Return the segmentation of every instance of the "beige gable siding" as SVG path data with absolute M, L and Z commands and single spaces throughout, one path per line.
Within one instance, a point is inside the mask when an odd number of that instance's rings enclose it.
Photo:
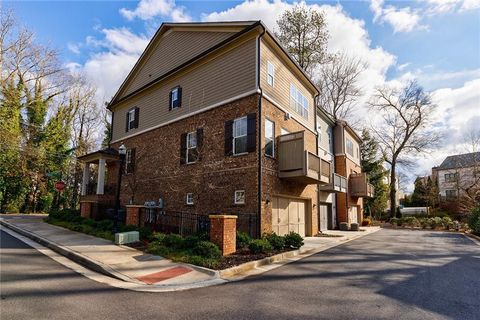
M 318 141 L 318 145 L 321 150 L 319 150 L 319 155 L 325 156 L 330 155 L 328 154 L 332 152 L 332 148 L 331 143 L 333 143 L 333 141 L 329 141 L 333 138 L 333 134 L 331 130 L 331 126 L 322 117 L 318 116 L 317 117 L 317 131 L 318 135 L 317 137 Z M 331 135 L 330 139 L 329 138 L 329 132 Z
M 112 142 L 123 138 L 170 122 L 226 100 L 254 91 L 256 87 L 256 38 L 250 38 L 236 47 L 213 58 L 163 81 L 116 106 L 114 110 L 113 135 Z M 176 86 L 182 86 L 182 104 L 180 108 L 169 111 L 168 104 L 170 90 Z M 139 128 L 125 132 L 126 120 L 126 112 L 133 107 L 139 107 Z
M 260 50 L 261 54 L 260 75 L 260 83 L 263 93 L 272 99 L 283 108 L 287 110 L 297 120 L 312 131 L 315 131 L 314 100 L 314 96 L 289 68 L 284 60 L 277 55 L 266 42 L 262 40 Z M 308 100 L 309 104 L 308 116 L 308 120 L 304 118 L 293 109 L 290 106 L 290 84 L 293 83 L 302 93 Z M 267 83 L 267 63 L 268 61 L 274 65 L 275 71 L 275 79 L 273 87 Z
M 173 30 L 168 32 L 160 38 L 150 52 L 151 52 L 134 76 L 130 83 L 124 89 L 119 98 L 121 98 L 140 88 L 154 79 L 162 75 L 219 43 L 235 34 L 231 32 L 181 31 Z

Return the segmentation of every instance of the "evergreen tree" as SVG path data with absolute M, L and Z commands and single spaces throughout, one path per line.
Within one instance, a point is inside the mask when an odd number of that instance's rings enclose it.
M 428 206 L 427 200 L 428 198 L 428 190 L 421 177 L 417 177 L 414 184 L 415 185 L 414 190 L 411 197 L 411 206 L 418 207 L 423 207 Z
M 375 193 L 374 198 L 364 199 L 364 204 L 367 212 L 377 218 L 384 212 L 387 207 L 388 191 L 388 187 L 383 180 L 386 174 L 386 170 L 383 166 L 384 159 L 379 155 L 378 144 L 370 134 L 368 130 L 365 128 L 362 132 L 361 157 L 361 161 L 362 171 L 368 174 L 370 183 L 375 187 Z

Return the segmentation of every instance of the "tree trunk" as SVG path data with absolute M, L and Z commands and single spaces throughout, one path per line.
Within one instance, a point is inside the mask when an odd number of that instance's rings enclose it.
M 395 218 L 396 214 L 396 180 L 395 167 L 395 163 L 393 162 L 391 167 L 390 178 L 390 190 L 389 194 L 390 198 L 390 216 Z

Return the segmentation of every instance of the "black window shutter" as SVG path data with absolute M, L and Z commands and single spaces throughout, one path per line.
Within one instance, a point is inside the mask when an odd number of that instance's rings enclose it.
M 233 141 L 233 120 L 230 120 L 225 122 L 225 142 L 224 146 L 225 150 L 225 155 L 228 156 L 232 155 L 233 153 L 233 149 L 232 145 Z
M 182 103 L 182 89 L 183 88 L 179 87 L 176 89 L 178 90 L 177 93 L 177 98 L 176 107 L 181 107 Z
M 247 115 L 247 152 L 254 152 L 256 149 L 256 113 L 251 113 Z
M 202 156 L 203 137 L 203 128 L 198 128 L 196 131 L 197 146 L 196 151 L 197 155 L 197 159 L 200 160 Z
M 169 94 L 169 103 L 168 105 L 169 111 L 172 110 L 172 91 L 170 91 Z
M 126 126 L 125 131 L 128 132 L 129 130 L 129 111 L 127 111 L 126 116 Z
M 186 164 L 186 143 L 187 135 L 188 134 L 185 133 L 181 134 L 180 149 L 180 164 Z
M 137 107 L 135 107 L 134 112 L 135 119 L 134 123 L 134 127 L 137 128 L 138 128 L 139 122 L 139 108 Z

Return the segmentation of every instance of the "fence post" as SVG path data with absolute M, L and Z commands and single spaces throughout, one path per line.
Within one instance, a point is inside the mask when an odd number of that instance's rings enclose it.
M 237 216 L 233 215 L 209 215 L 210 221 L 210 240 L 217 245 L 218 245 L 221 250 L 223 255 L 228 255 L 236 252 L 236 224 Z

